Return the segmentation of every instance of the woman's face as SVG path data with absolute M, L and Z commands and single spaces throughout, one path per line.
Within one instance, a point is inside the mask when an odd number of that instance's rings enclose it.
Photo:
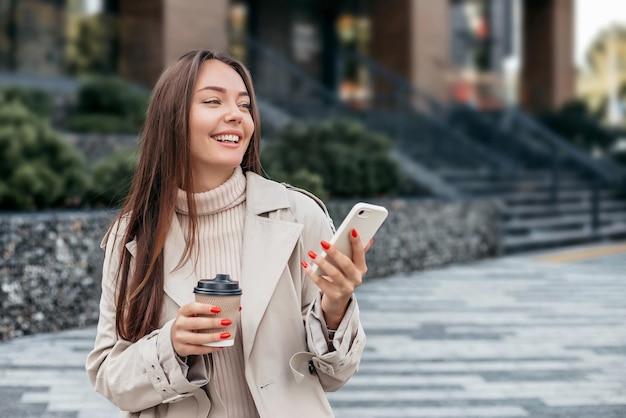
M 240 165 L 254 130 L 254 124 L 250 110 L 250 98 L 243 79 L 232 67 L 218 60 L 208 60 L 202 64 L 194 90 L 190 110 L 189 125 L 191 164 L 194 180 L 194 192 L 206 191 L 219 186 L 231 176 L 235 168 Z

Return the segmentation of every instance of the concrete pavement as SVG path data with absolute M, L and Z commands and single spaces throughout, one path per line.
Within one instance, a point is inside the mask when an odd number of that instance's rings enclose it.
M 328 395 L 338 418 L 479 417 L 622 418 L 626 416 L 626 244 L 596 246 L 557 252 L 510 257 L 368 281 L 357 291 L 368 342 L 361 369 L 343 389 Z M 20 338 L 0 345 L 0 418 L 105 418 L 117 416 L 117 410 L 91 388 L 83 368 L 84 360 L 93 343 L 95 328 Z

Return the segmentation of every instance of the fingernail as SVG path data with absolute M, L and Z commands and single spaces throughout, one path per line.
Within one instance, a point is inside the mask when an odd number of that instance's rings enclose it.
M 232 321 L 228 319 L 222 319 L 221 321 L 221 325 L 226 326 L 231 325 L 232 323 Z
M 239 308 L 239 311 L 243 310 L 242 309 L 241 305 Z
M 307 267 L 308 269 L 308 263 L 306 261 L 302 260 L 301 263 L 302 267 L 306 269 Z
M 328 250 L 331 246 L 331 244 L 326 241 L 322 240 L 321 242 L 321 246 L 326 250 Z
M 352 229 L 351 233 L 354 238 L 356 238 L 358 236 L 357 233 L 356 229 Z
M 231 334 L 227 332 L 224 332 L 220 334 L 220 339 L 227 339 L 231 337 Z
M 216 306 L 212 306 L 214 307 L 211 307 L 210 311 L 213 313 L 220 313 L 221 311 L 222 310 L 218 307 Z
M 317 255 L 314 251 L 310 250 L 309 249 L 308 254 L 311 259 L 315 259 L 317 256 Z

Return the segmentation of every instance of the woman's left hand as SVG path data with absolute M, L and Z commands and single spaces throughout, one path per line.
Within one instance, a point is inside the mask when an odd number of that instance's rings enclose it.
M 363 276 L 367 271 L 367 266 L 365 258 L 365 254 L 372 245 L 373 239 L 363 248 L 357 231 L 353 229 L 349 235 L 352 248 L 352 257 L 342 253 L 335 247 L 325 241 L 320 242 L 322 248 L 326 253 L 327 260 L 321 257 L 314 251 L 308 251 L 309 256 L 326 274 L 318 275 L 313 273 L 311 268 L 306 261 L 301 262 L 308 276 L 315 282 L 322 292 L 321 306 L 324 313 L 327 326 L 332 329 L 336 329 L 341 321 L 347 309 L 350 300 L 356 288 L 361 285 Z M 332 260 L 334 264 L 328 260 Z

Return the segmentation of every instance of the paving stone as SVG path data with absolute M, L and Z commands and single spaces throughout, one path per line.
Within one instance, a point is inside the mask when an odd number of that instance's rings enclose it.
M 327 394 L 338 418 L 368 418 L 459 417 L 626 418 L 626 279 L 626 254 L 566 263 L 548 263 L 531 256 L 509 257 L 366 281 L 357 292 L 368 340 L 360 370 L 341 390 Z M 90 387 L 83 363 L 95 337 L 95 327 L 19 338 L 0 344 L 0 418 L 114 418 L 118 410 Z
M 338 418 L 363 417 L 471 417 L 510 416 L 586 418 L 591 417 L 626 417 L 626 328 L 623 321 L 626 315 L 626 283 L 623 279 L 626 256 L 621 255 L 567 264 L 554 264 L 539 262 L 531 257 L 512 257 L 395 277 L 360 288 L 358 295 L 363 311 L 363 320 L 371 350 L 366 350 L 360 372 L 341 390 L 329 395 Z M 425 379 L 432 379 L 433 387 L 423 386 Z M 383 387 L 375 379 L 385 378 Z M 435 384 L 447 385 L 438 389 Z

